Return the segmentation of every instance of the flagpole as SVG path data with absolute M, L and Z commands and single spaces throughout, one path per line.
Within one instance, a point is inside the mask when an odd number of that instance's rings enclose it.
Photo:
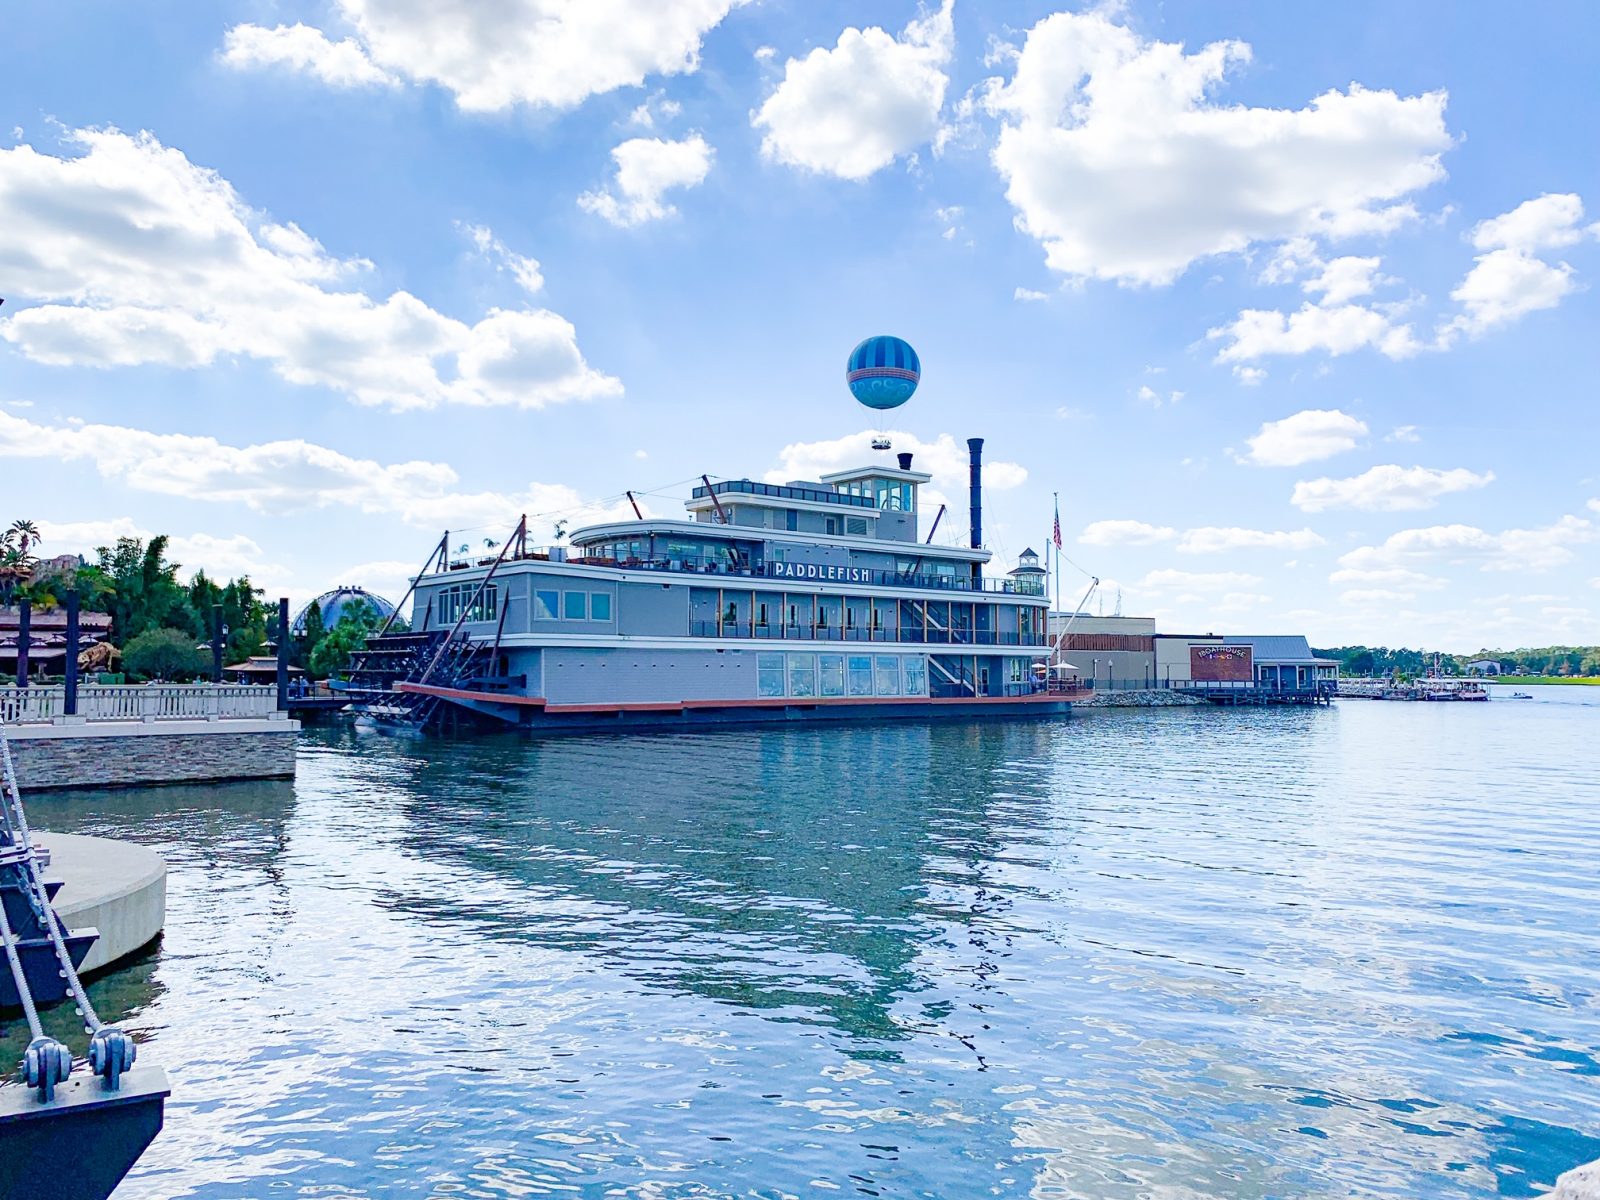
M 1061 549 L 1059 544 L 1056 548 L 1056 572 L 1054 577 L 1055 609 L 1060 612 L 1060 571 Z M 1059 535 L 1059 493 L 1055 492 L 1053 496 L 1054 500 L 1055 523 L 1053 529 L 1052 540 Z

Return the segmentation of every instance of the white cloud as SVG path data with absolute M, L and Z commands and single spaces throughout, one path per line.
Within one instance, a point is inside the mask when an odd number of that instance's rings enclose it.
M 457 472 L 444 463 L 423 461 L 389 464 L 351 457 L 329 448 L 297 439 L 234 447 L 208 437 L 158 433 L 127 427 L 92 424 L 42 425 L 0 412 L 0 457 L 89 463 L 99 475 L 134 489 L 198 501 L 241 503 L 255 511 L 278 515 L 341 505 L 423 526 L 459 528 L 513 524 L 521 512 L 548 516 L 570 510 L 572 522 L 622 516 L 628 505 L 593 506 L 565 485 L 533 483 L 520 493 L 459 492 Z
M 1367 587 L 1400 588 L 1413 592 L 1420 590 L 1436 590 L 1447 586 L 1448 581 L 1442 578 L 1403 568 L 1378 568 L 1360 569 L 1347 567 L 1332 572 L 1328 578 L 1331 583 L 1342 585 L 1359 585 Z
M 1600 513 L 1600 498 L 1593 498 L 1588 500 L 1586 506 L 1589 510 Z
M 292 26 L 279 25 L 271 29 L 252 24 L 235 26 L 227 31 L 221 58 L 224 63 L 237 69 L 282 67 L 309 75 L 332 87 L 393 86 L 399 82 L 397 78 L 374 63 L 360 44 L 350 37 L 334 43 L 320 30 L 298 23 Z
M 1265 380 L 1267 373 L 1265 369 L 1250 366 L 1234 365 L 1233 370 L 1234 377 L 1244 386 L 1257 386 Z
M 609 187 L 585 193 L 577 200 L 580 207 L 620 227 L 631 227 L 673 215 L 677 211 L 661 199 L 668 190 L 697 186 L 705 179 L 712 165 L 714 151 L 698 133 L 679 141 L 639 138 L 628 140 L 613 148 L 611 153 L 616 169 L 614 181 Z
M 659 121 L 664 122 L 669 121 L 680 115 L 682 108 L 680 103 L 665 97 L 662 93 L 658 92 L 636 107 L 630 115 L 628 122 L 631 126 L 644 129 L 654 129 Z
M 320 584 L 309 590 L 315 595 L 344 586 L 352 585 L 359 586 L 393 603 L 399 603 L 417 572 L 420 564 L 414 561 L 388 560 L 374 560 L 350 565 L 323 579 Z
M 1014 300 L 1021 302 L 1038 302 L 1048 299 L 1048 293 L 1018 286 L 1014 292 Z
M 1336 509 L 1352 509 L 1364 511 L 1413 511 L 1434 507 L 1440 496 L 1487 486 L 1495 477 L 1492 471 L 1476 473 L 1464 468 L 1445 470 L 1415 466 L 1407 469 L 1396 465 L 1380 465 L 1354 477 L 1342 479 L 1324 478 L 1296 483 L 1290 500 L 1293 505 L 1305 512 L 1321 512 Z
M 1170 527 L 1153 525 L 1135 520 L 1118 519 L 1097 521 L 1086 526 L 1077 539 L 1080 544 L 1099 546 L 1128 545 L 1147 545 L 1172 540 L 1178 532 Z
M 1420 441 L 1419 427 L 1412 425 L 1402 425 L 1396 427 L 1383 439 L 1387 442 L 1404 443 L 1415 443 Z
M 1417 340 L 1409 324 L 1396 324 L 1389 314 L 1363 305 L 1346 303 L 1330 307 L 1307 303 L 1291 314 L 1275 310 L 1243 310 L 1232 323 L 1208 330 L 1208 339 L 1230 339 L 1215 357 L 1217 362 L 1251 362 L 1270 355 L 1298 355 L 1320 350 L 1336 357 L 1368 347 L 1396 360 L 1409 357 L 1428 347 Z
M 1320 295 L 1320 305 L 1337 307 L 1359 297 L 1371 294 L 1378 284 L 1393 282 L 1377 273 L 1382 260 L 1377 257 L 1362 257 L 1344 256 L 1323 264 L 1319 275 L 1304 282 L 1301 287 L 1305 292 Z
M 1360 547 L 1339 557 L 1340 566 L 1358 570 L 1405 568 L 1432 561 L 1477 565 L 1484 571 L 1541 571 L 1565 565 L 1575 557 L 1571 546 L 1588 544 L 1596 538 L 1591 521 L 1567 514 L 1551 525 L 1537 529 L 1512 529 L 1496 534 L 1471 526 L 1459 524 L 1412 529 L 1395 533 L 1378 545 Z
M 1258 593 L 1238 592 L 1226 592 L 1209 606 L 1212 610 L 1219 613 L 1241 613 L 1270 604 L 1273 600 L 1272 596 Z
M 1148 545 L 1177 540 L 1176 550 L 1188 554 L 1205 554 L 1247 549 L 1304 550 L 1325 544 L 1324 539 L 1309 528 L 1296 531 L 1267 531 L 1235 527 L 1201 527 L 1180 531 L 1168 526 L 1158 526 L 1134 520 L 1118 519 L 1097 521 L 1085 527 L 1077 540 L 1082 544 L 1102 546 L 1127 545 Z
M 1268 531 L 1234 527 L 1201 527 L 1186 531 L 1179 540 L 1177 550 L 1182 553 L 1195 554 L 1219 553 L 1245 549 L 1304 550 L 1323 545 L 1326 540 L 1310 529 L 1294 531 Z
M 1551 264 L 1535 256 L 1536 252 L 1571 245 L 1596 232 L 1596 228 L 1582 229 L 1583 205 L 1577 194 L 1545 194 L 1497 217 L 1481 222 L 1472 233 L 1473 246 L 1486 252 L 1476 258 L 1472 269 L 1450 296 L 1466 309 L 1440 331 L 1444 341 L 1463 331 L 1472 337 L 1511 323 L 1532 312 L 1552 308 L 1576 288 L 1573 269 L 1565 263 Z
M 267 561 L 265 552 L 253 539 L 241 534 L 221 536 L 198 532 L 193 534 L 169 536 L 167 561 L 179 564 L 187 578 L 199 569 L 215 579 L 228 579 L 247 575 L 258 581 L 263 575 L 283 575 L 286 568 Z M 51 554 L 70 553 L 80 554 L 92 561 L 98 548 L 113 545 L 119 538 L 130 537 L 148 541 L 156 535 L 126 516 L 107 520 L 64 522 L 41 520 L 39 524 L 43 542 Z
M 1369 433 L 1366 423 L 1339 410 L 1304 410 L 1281 420 L 1264 423 L 1256 435 L 1248 439 L 1249 453 L 1240 460 L 1263 466 L 1292 466 L 1327 458 L 1355 448 Z
M 940 10 L 908 24 L 897 39 L 879 27 L 844 29 L 833 49 L 818 47 L 802 59 L 788 59 L 783 80 L 752 117 L 752 124 L 763 131 L 763 155 L 781 163 L 850 180 L 862 180 L 936 138 L 948 80 L 944 69 L 954 51 L 952 0 L 945 0 Z
M 992 155 L 1022 229 L 1044 244 L 1048 265 L 1064 274 L 1138 284 L 1168 284 L 1197 259 L 1300 236 L 1338 237 L 1391 230 L 1416 214 L 1405 198 L 1444 177 L 1439 157 L 1453 143 L 1444 123 L 1444 92 L 1406 98 L 1357 86 L 1324 92 L 1300 110 L 1218 104 L 1209 97 L 1234 66 L 1250 61 L 1250 48 L 1242 42 L 1215 42 L 1190 55 L 1179 44 L 1147 41 L 1095 11 L 1049 15 L 1029 31 L 1009 82 L 991 79 L 983 102 L 1004 123 Z
M 1141 385 L 1136 395 L 1137 399 L 1142 403 L 1158 409 L 1166 406 L 1178 404 L 1185 397 L 1185 392 L 1176 390 L 1170 391 L 1164 396 L 1147 385 Z
M 1200 592 L 1239 591 L 1259 584 L 1263 581 L 1259 576 L 1235 572 L 1217 572 L 1201 573 L 1172 569 L 1158 569 L 1147 573 L 1137 586 L 1142 588 L 1162 591 L 1181 589 Z
M 899 430 L 887 432 L 896 451 L 913 453 L 913 469 L 931 474 L 931 484 L 922 490 L 921 507 L 931 512 L 940 503 L 949 503 L 953 513 L 958 507 L 965 512 L 969 461 L 967 446 L 951 435 L 943 433 L 931 442 Z M 815 481 L 825 474 L 885 460 L 882 453 L 871 449 L 871 440 L 884 435 L 870 429 L 836 439 L 787 445 L 780 451 L 778 465 L 764 474 L 765 482 L 781 484 L 796 480 Z M 1025 467 L 1011 462 L 986 459 L 983 466 L 984 489 L 1007 490 L 1023 485 L 1029 475 Z M 950 496 L 961 496 L 960 506 L 949 501 Z
M 549 403 L 621 394 L 620 382 L 590 368 L 579 351 L 573 326 L 554 312 L 492 310 L 473 326 L 444 315 L 403 290 L 378 300 L 348 283 L 371 266 L 360 260 L 337 259 L 295 225 L 278 224 L 244 204 L 227 181 L 151 137 L 104 129 L 70 133 L 79 158 L 55 158 L 25 146 L 0 151 L 0 268 L 13 294 L 44 302 L 0 321 L 0 335 L 35 361 L 56 365 L 199 367 L 226 355 L 261 359 L 289 382 L 337 389 L 361 403 L 407 408 L 452 404 L 539 407 Z
M 334 43 L 313 29 L 301 34 L 246 25 L 229 31 L 223 60 L 239 68 L 275 64 L 297 67 L 327 80 L 329 70 L 436 84 L 452 92 L 459 107 L 469 111 L 499 111 L 519 104 L 554 109 L 574 108 L 588 97 L 639 84 L 652 75 L 677 75 L 697 70 L 702 38 L 744 0 L 508 0 L 486 3 L 479 0 L 337 0 L 337 12 L 355 30 L 356 40 Z
M 1339 604 L 1350 606 L 1367 606 L 1409 602 L 1415 599 L 1415 593 L 1397 591 L 1388 589 L 1375 588 L 1371 589 L 1352 589 L 1342 592 L 1339 597 Z
M 540 265 L 536 259 L 514 253 L 486 226 L 462 225 L 463 230 L 483 257 L 501 269 L 509 272 L 520 286 L 531 296 L 542 290 L 544 282 Z
M 1498 249 L 1477 258 L 1473 267 L 1450 296 L 1467 310 L 1446 328 L 1451 331 L 1459 330 L 1475 335 L 1509 324 L 1532 312 L 1556 307 L 1564 297 L 1574 290 L 1573 269 L 1565 263 L 1551 265 L 1520 250 Z
M 1573 245 L 1594 229 L 1586 230 L 1579 227 L 1585 213 L 1581 199 L 1577 194 L 1548 194 L 1526 201 L 1509 212 L 1479 223 L 1472 233 L 1473 246 L 1482 250 L 1506 249 L 1529 252 Z

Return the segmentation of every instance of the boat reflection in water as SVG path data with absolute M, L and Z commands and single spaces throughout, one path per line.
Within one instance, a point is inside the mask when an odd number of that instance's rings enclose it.
M 1052 735 L 1046 726 L 925 725 L 850 730 L 637 738 L 622 759 L 639 767 L 619 778 L 617 738 L 519 745 L 511 770 L 459 776 L 460 760 L 421 761 L 406 803 L 405 852 L 465 872 L 479 901 L 415 892 L 400 879 L 384 902 L 401 912 L 585 956 L 644 984 L 840 1029 L 862 1053 L 882 1056 L 916 1027 L 895 1011 L 898 1000 L 918 987 L 917 961 L 944 932 L 928 922 L 932 916 L 962 929 L 980 974 L 1004 953 L 1004 935 L 991 922 L 1011 902 L 1000 894 L 958 899 L 948 887 L 972 885 L 991 865 L 1002 843 L 987 832 L 986 810 L 1002 791 L 1010 806 L 1045 803 L 1037 780 L 1032 797 L 999 787 L 1008 760 L 1043 752 Z M 941 788 L 939 765 L 956 756 L 966 765 L 959 793 Z M 448 787 L 448 808 L 431 800 Z

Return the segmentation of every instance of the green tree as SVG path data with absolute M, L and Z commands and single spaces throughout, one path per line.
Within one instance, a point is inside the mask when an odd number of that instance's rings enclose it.
M 364 647 L 367 636 L 382 624 L 382 619 L 371 605 L 363 601 L 351 601 L 342 606 L 338 623 L 321 638 L 308 660 L 308 670 L 314 677 L 323 678 L 342 673 L 347 669 L 351 655 Z
M 302 627 L 294 655 L 298 665 L 309 671 L 312 657 L 327 631 L 319 602 L 313 600 L 306 610 Z
M 38 561 L 33 551 L 41 539 L 34 521 L 20 518 L 0 532 L 0 602 L 10 605 L 17 596 L 18 589 L 26 587 L 33 579 Z
M 106 597 L 104 610 L 112 616 L 112 639 L 126 647 L 133 638 L 151 629 L 174 628 L 183 630 L 198 640 L 205 632 L 186 589 L 176 580 L 180 565 L 166 560 L 168 541 L 165 535 L 152 538 L 147 544 L 140 538 L 121 538 L 111 547 L 100 547 L 96 567 L 109 580 L 112 590 Z
M 206 656 L 197 648 L 192 634 L 176 628 L 160 628 L 143 632 L 128 642 L 123 652 L 123 668 L 129 674 L 140 678 L 182 682 L 194 679 L 207 671 L 209 664 Z

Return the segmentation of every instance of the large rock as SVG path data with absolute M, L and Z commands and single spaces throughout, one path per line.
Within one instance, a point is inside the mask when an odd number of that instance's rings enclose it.
M 1600 1160 L 1577 1167 L 1561 1175 L 1554 1190 L 1546 1195 L 1545 1200 L 1600 1200 Z

